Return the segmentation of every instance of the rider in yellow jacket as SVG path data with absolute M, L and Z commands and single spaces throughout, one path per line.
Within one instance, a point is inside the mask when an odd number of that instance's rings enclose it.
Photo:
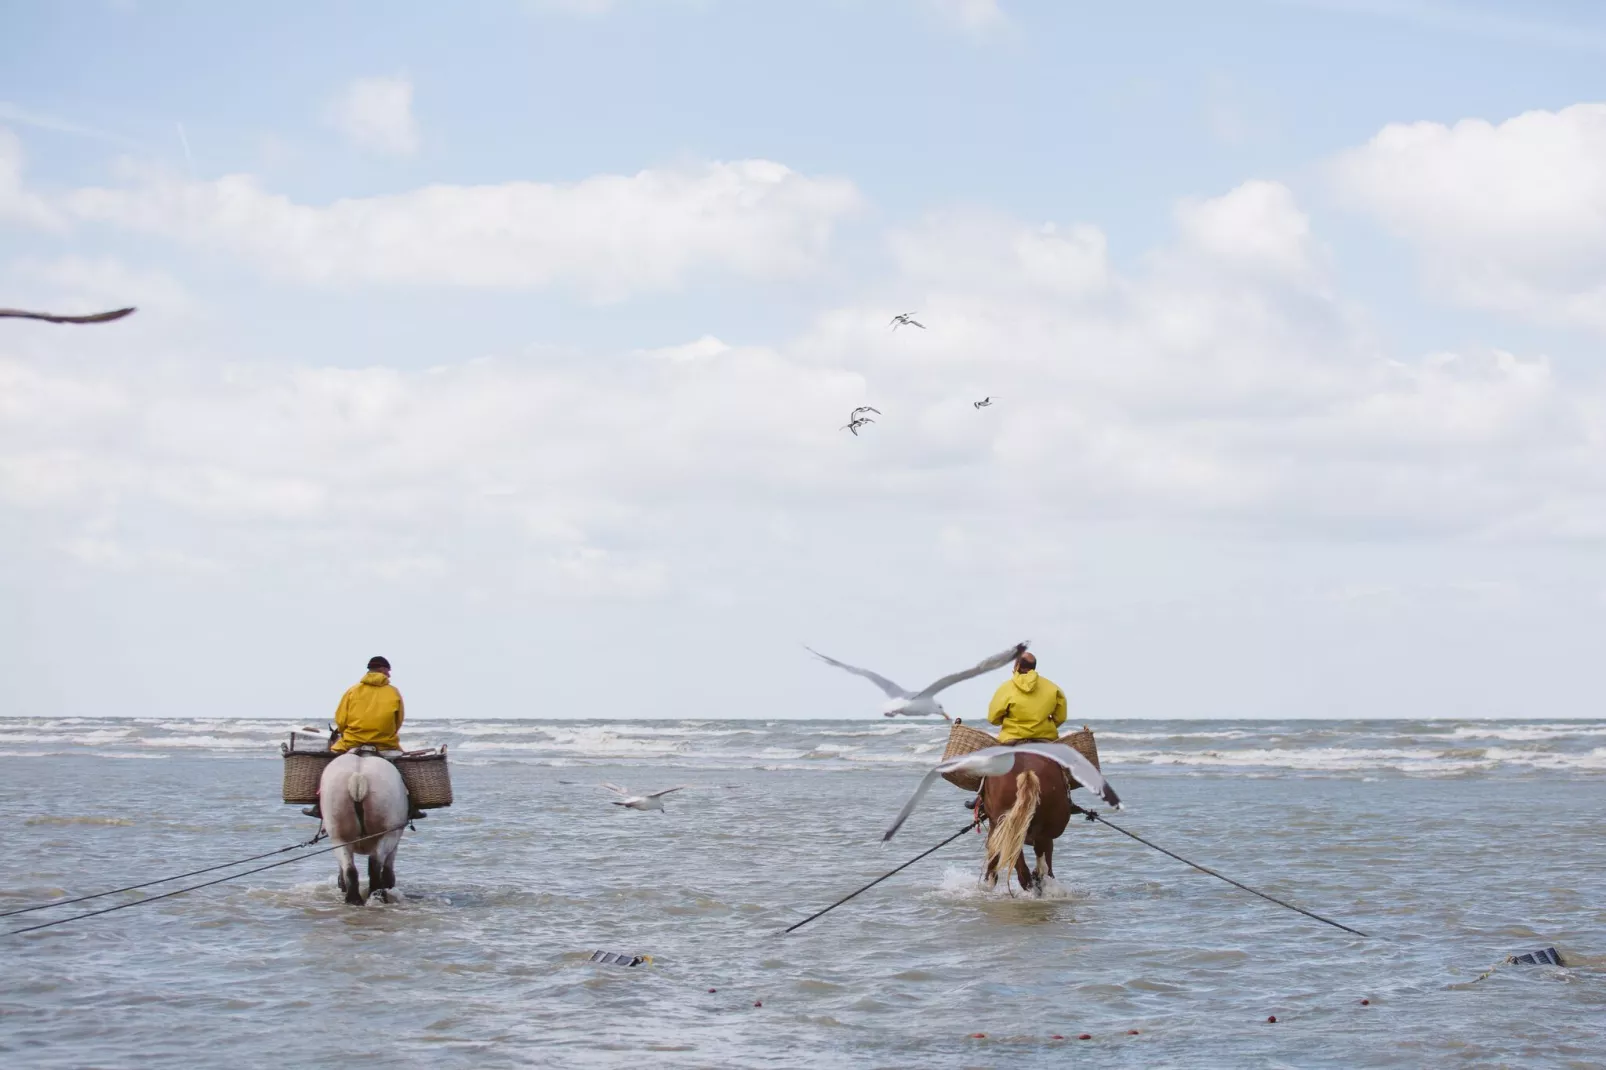
M 386 658 L 377 656 L 369 660 L 367 672 L 358 683 L 345 692 L 337 708 L 334 721 L 336 736 L 330 748 L 336 755 L 366 744 L 381 752 L 400 752 L 399 732 L 405 717 L 404 704 L 401 694 L 390 682 L 390 664 Z M 321 801 L 302 811 L 309 816 L 321 816 Z M 410 803 L 410 820 L 428 815 Z
M 988 722 L 1001 726 L 999 741 L 1005 745 L 1026 740 L 1057 741 L 1058 727 L 1065 722 L 1067 715 L 1067 702 L 1063 691 L 1054 683 L 1036 672 L 1036 657 L 1027 651 L 1016 660 L 1014 675 L 997 689 L 989 705 Z
M 400 750 L 399 731 L 404 719 L 404 704 L 401 694 L 390 682 L 390 667 L 387 659 L 376 657 L 369 661 L 369 670 L 358 683 L 345 692 L 337 708 L 334 724 L 339 737 L 330 747 L 337 754 L 362 745 L 371 745 L 381 751 Z

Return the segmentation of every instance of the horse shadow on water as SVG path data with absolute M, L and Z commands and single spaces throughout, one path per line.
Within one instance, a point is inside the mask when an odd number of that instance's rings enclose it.
M 379 756 L 347 751 L 330 762 L 320 778 L 319 794 L 325 828 L 333 845 L 338 866 L 337 883 L 348 904 L 363 905 L 371 895 L 390 903 L 389 890 L 395 887 L 394 859 L 409 814 L 408 794 L 400 774 L 391 762 Z M 368 891 L 362 889 L 354 857 L 359 854 L 367 857 Z

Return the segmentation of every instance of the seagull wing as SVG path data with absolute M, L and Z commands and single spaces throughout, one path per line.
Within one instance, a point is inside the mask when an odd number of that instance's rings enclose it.
M 1023 742 L 1015 745 L 1014 749 L 1047 757 L 1057 762 L 1069 772 L 1080 785 L 1095 793 L 1110 806 L 1120 807 L 1119 796 L 1090 761 L 1072 747 L 1062 743 L 1040 742 Z
M 862 407 L 862 411 L 872 412 L 878 415 L 882 414 L 879 410 L 873 407 L 869 406 Z
M 129 307 L 112 311 L 87 315 L 67 316 L 11 309 L 0 309 L 0 317 L 32 319 L 55 323 L 96 323 L 113 321 L 124 317 L 136 311 L 135 307 Z
M 925 325 L 915 320 L 911 319 L 907 321 L 910 325 L 916 326 L 921 329 L 926 329 Z
M 868 679 L 881 689 L 890 698 L 909 698 L 915 696 L 888 679 L 869 670 L 852 666 L 826 656 L 805 646 L 805 649 L 827 663 L 851 673 Z
M 600 786 L 622 796 L 630 796 L 629 790 L 623 787 L 607 782 L 602 782 Z
M 883 835 L 883 842 L 891 839 L 911 814 L 920 800 L 940 774 L 941 770 L 939 766 L 926 773 L 919 785 L 904 806 L 893 823 Z
M 679 785 L 677 786 L 668 788 L 655 792 L 648 793 L 645 798 L 655 798 L 693 786 L 694 785 Z
M 1030 641 L 1024 641 L 1007 650 L 983 660 L 973 667 L 941 678 L 923 689 L 916 697 L 930 697 L 954 684 L 1007 665 L 1027 649 Z

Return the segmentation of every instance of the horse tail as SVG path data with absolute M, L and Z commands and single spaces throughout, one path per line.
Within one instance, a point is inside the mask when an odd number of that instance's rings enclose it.
M 365 775 L 359 771 L 354 771 L 347 780 L 347 792 L 354 805 L 354 810 L 361 838 L 367 837 L 364 813 L 363 800 L 367 797 L 369 786 L 368 781 Z
M 1041 790 L 1038 778 L 1032 770 L 1026 770 L 1016 776 L 1016 796 L 1012 808 L 994 823 L 987 840 L 988 870 L 994 887 L 1000 870 L 1004 873 L 1006 888 L 1009 884 L 1009 876 L 1023 850 L 1028 829 L 1040 804 Z

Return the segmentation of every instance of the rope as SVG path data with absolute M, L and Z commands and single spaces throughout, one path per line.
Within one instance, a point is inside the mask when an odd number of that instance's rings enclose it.
M 303 861 L 316 856 L 350 846 L 348 842 L 327 847 L 296 857 L 246 870 L 209 881 L 164 893 L 47 922 L 12 930 L 0 935 L 16 935 L 47 928 L 169 898 L 275 868 Z M 365 839 L 372 839 L 405 829 L 405 824 L 373 834 Z
M 918 861 L 924 858 L 957 839 L 978 825 L 979 821 L 973 820 L 953 835 L 892 870 L 847 895 L 823 909 L 784 930 L 783 934 L 790 933 L 806 924 L 852 899 Z
M 320 825 L 320 830 L 310 840 L 240 859 L 111 890 L 14 909 L 0 913 L 0 918 L 76 903 L 152 886 L 223 869 L 313 845 L 326 835 Z
M 1089 819 L 1098 821 L 1139 842 L 1207 874 L 1218 878 L 1238 888 L 1269 901 L 1358 936 L 1367 937 L 1365 933 L 1250 887 L 1204 866 L 1200 865 L 1112 823 L 1093 811 L 1084 811 Z

